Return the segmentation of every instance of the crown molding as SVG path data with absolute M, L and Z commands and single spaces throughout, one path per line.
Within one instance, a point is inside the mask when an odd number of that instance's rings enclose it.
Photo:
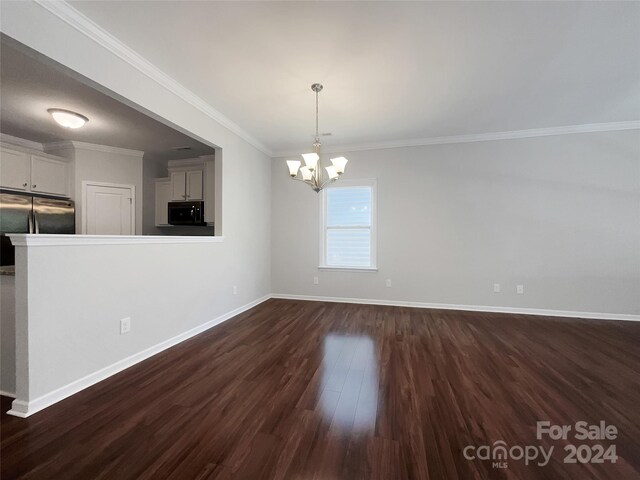
M 355 144 L 335 145 L 321 148 L 323 153 L 335 153 L 395 148 L 449 144 L 518 139 L 573 134 L 630 130 L 640 129 L 640 120 L 590 124 L 574 125 L 554 127 L 474 134 L 436 137 Z M 302 148 L 297 150 L 287 150 L 274 152 L 273 157 L 280 157 L 298 155 L 306 149 Z
M 199 157 L 184 159 L 177 159 L 168 161 L 167 165 L 169 169 L 174 168 L 189 167 L 194 166 L 200 167 L 204 165 L 210 159 L 205 156 L 201 156 L 203 157 Z
M 12 146 L 16 146 L 33 150 L 44 151 L 43 145 L 37 142 L 32 141 L 2 133 L 0 133 L 0 141 L 4 143 L 8 144 Z
M 49 152 L 53 150 L 67 149 L 72 148 L 76 150 L 87 150 L 136 157 L 142 157 L 145 152 L 136 150 L 122 148 L 89 143 L 69 140 L 63 140 L 65 141 L 54 142 L 43 144 L 43 149 L 45 152 Z
M 65 22 L 69 25 L 121 59 L 163 87 L 229 130 L 268 156 L 273 156 L 273 152 L 261 142 L 223 114 L 211 106 L 198 96 L 171 77 L 70 5 L 64 1 L 35 0 L 36 3 Z

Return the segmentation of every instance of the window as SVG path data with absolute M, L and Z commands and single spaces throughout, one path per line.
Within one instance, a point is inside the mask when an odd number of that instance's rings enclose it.
M 359 181 L 340 180 L 338 183 L 324 189 L 321 196 L 321 241 L 320 268 L 376 269 L 375 226 L 376 217 L 375 204 L 375 180 Z

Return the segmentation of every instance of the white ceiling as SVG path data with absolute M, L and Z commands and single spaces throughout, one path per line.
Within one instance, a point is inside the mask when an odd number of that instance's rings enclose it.
M 148 116 L 93 88 L 67 72 L 65 68 L 6 37 L 2 37 L 0 63 L 0 131 L 5 134 L 39 143 L 46 143 L 71 140 L 143 151 L 145 159 L 162 160 L 189 158 L 213 153 L 214 149 Z M 90 120 L 83 128 L 74 130 L 64 128 L 55 123 L 47 111 L 48 108 L 61 108 L 71 110 L 87 116 Z M 174 151 L 173 147 L 189 146 L 192 150 Z
M 355 144 L 595 123 L 640 120 L 640 2 L 228 2 L 74 1 L 70 4 L 275 151 L 308 147 L 314 128 L 314 98 L 309 85 L 321 81 L 326 88 L 320 95 L 320 130 L 334 134 L 324 140 L 325 145 Z

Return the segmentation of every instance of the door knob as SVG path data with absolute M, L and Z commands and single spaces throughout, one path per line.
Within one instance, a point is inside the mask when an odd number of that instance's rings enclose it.
M 27 187 L 27 183 L 25 183 L 27 182 L 23 183 L 22 187 L 23 185 L 23 187 Z
M 36 188 L 36 184 L 34 184 L 33 183 L 32 188 Z

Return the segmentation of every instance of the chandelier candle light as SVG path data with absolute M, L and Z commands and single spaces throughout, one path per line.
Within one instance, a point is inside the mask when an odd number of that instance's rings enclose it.
M 348 160 L 344 157 L 331 158 L 332 165 L 324 167 L 326 174 L 323 173 L 319 160 L 319 156 L 321 144 L 319 139 L 318 126 L 318 94 L 324 87 L 318 83 L 314 83 L 310 88 L 315 92 L 316 98 L 316 125 L 315 140 L 313 144 L 313 152 L 302 154 L 305 165 L 301 167 L 301 161 L 297 160 L 288 160 L 287 163 L 289 170 L 290 176 L 295 180 L 301 181 L 307 184 L 316 192 L 320 192 L 326 185 L 335 181 L 344 173 L 345 167 Z

